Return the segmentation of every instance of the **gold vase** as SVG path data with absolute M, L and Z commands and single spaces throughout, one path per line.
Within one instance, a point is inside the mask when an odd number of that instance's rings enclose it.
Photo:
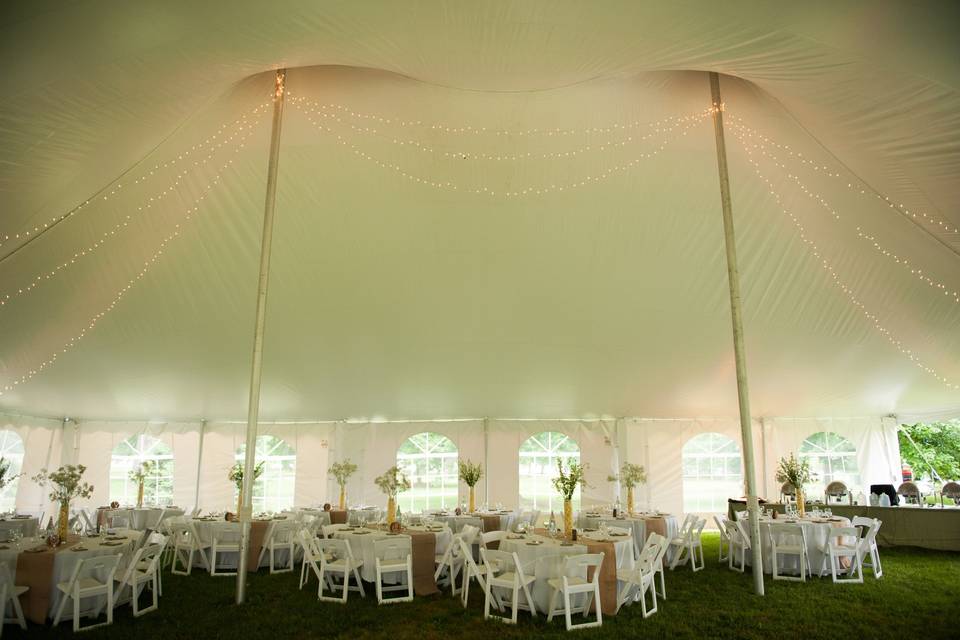
M 798 488 L 796 490 L 796 495 L 797 509 L 799 517 L 803 517 L 805 513 L 805 500 L 802 489 Z
M 469 503 L 468 512 L 473 513 L 476 511 L 475 506 L 475 487 L 470 485 L 469 490 Z
M 390 525 L 394 523 L 396 519 L 396 500 L 394 496 L 388 497 L 387 510 L 387 524 Z
M 631 517 L 634 512 L 634 488 L 630 485 L 627 489 L 627 512 Z
M 59 517 L 57 529 L 57 534 L 61 542 L 66 541 L 69 528 L 69 501 L 60 501 Z
M 143 504 L 144 490 L 144 482 L 141 480 L 138 485 L 137 506 L 138 508 L 142 508 Z
M 568 539 L 572 538 L 573 520 L 573 516 L 572 501 L 569 499 L 565 499 L 563 505 L 564 536 Z
M 342 511 L 346 510 L 346 494 L 345 487 L 341 485 L 339 496 L 339 510 Z

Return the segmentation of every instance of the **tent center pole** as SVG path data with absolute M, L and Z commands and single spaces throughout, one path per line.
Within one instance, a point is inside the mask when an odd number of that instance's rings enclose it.
M 723 103 L 721 99 L 719 77 L 716 72 L 709 72 L 709 76 L 720 188 L 732 324 L 744 466 L 747 489 L 747 496 L 752 554 L 752 563 L 755 591 L 758 595 L 764 595 L 764 583 L 759 526 L 759 504 L 756 485 L 751 416 L 750 411 L 742 319 L 741 301 L 733 219 L 723 121 Z
M 242 502 L 239 515 L 242 534 L 239 552 L 236 591 L 236 602 L 241 605 L 245 601 L 252 508 L 253 477 L 255 462 L 262 366 L 262 354 L 269 275 L 281 130 L 285 90 L 285 69 L 279 69 L 276 74 L 272 124 L 264 212 L 253 348 L 244 463 Z

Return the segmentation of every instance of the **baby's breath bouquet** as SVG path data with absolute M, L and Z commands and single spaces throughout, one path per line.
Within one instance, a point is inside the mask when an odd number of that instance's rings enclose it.
M 618 475 L 608 476 L 608 481 L 614 482 L 619 481 L 627 490 L 627 512 L 632 515 L 634 511 L 634 488 L 638 485 L 646 483 L 646 476 L 644 466 L 631 463 L 626 463 L 622 466 L 621 471 Z
M 349 477 L 357 471 L 358 466 L 352 463 L 348 458 L 343 461 L 332 464 L 328 474 L 333 476 L 338 483 L 340 489 L 339 502 L 339 509 L 342 511 L 346 509 L 346 485 Z
M 148 477 L 155 475 L 157 468 L 156 462 L 152 460 L 142 462 L 139 466 L 132 469 L 129 473 L 129 478 L 138 484 L 137 505 L 138 508 L 143 506 L 143 501 L 145 482 Z
M 587 488 L 586 473 L 589 466 L 572 460 L 568 461 L 568 467 L 565 472 L 562 458 L 557 460 L 558 474 L 553 480 L 554 488 L 564 497 L 564 531 L 565 537 L 570 538 L 572 531 L 572 499 L 577 487 Z
M 237 512 L 238 518 L 242 509 L 243 499 L 244 467 L 244 463 L 238 462 L 230 468 L 228 475 L 228 479 L 232 481 L 236 486 L 238 495 L 237 502 Z M 264 462 L 258 462 L 253 469 L 253 483 L 262 475 L 264 469 Z
M 380 476 L 377 477 L 374 482 L 388 498 L 387 509 L 387 524 L 392 525 L 396 518 L 396 497 L 398 493 L 409 490 L 412 486 L 410 481 L 406 475 L 397 466 L 393 466 Z
M 469 488 L 469 512 L 475 512 L 475 487 L 483 475 L 483 469 L 481 463 L 473 463 L 469 459 L 459 463 L 459 477 Z
M 805 508 L 804 485 L 810 482 L 814 479 L 814 475 L 810 470 L 809 460 L 805 458 L 797 459 L 791 451 L 790 456 L 779 459 L 776 475 L 776 480 L 782 483 L 786 482 L 791 484 L 796 491 L 797 508 L 800 515 L 804 514 Z
M 5 458 L 0 457 L 0 492 L 2 490 L 22 474 L 11 474 L 11 462 Z
M 94 490 L 93 485 L 82 481 L 82 477 L 87 468 L 83 465 L 65 465 L 50 473 L 45 468 L 31 479 L 41 486 L 50 488 L 49 499 L 54 502 L 58 502 L 60 509 L 58 527 L 58 536 L 61 541 L 66 539 L 69 525 L 69 504 L 75 498 L 89 498 Z

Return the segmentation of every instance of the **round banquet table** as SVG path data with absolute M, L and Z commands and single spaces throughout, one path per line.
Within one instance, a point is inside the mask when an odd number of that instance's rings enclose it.
M 816 519 L 808 517 L 798 520 L 781 517 L 774 519 L 764 517 L 760 521 L 760 534 L 764 573 L 772 573 L 770 531 L 770 524 L 799 524 L 803 527 L 811 571 L 815 575 L 829 575 L 829 561 L 824 572 L 822 570 L 825 555 L 819 548 L 826 545 L 831 529 L 851 526 L 849 519 L 843 517 L 823 518 Z M 798 566 L 797 556 L 778 556 L 778 570 L 795 571 Z M 751 566 L 752 554 L 748 553 L 746 559 L 746 565 Z M 843 542 L 853 542 L 851 538 Z
M 436 556 L 443 553 L 451 543 L 453 535 L 447 526 L 439 527 L 412 526 L 405 529 L 405 533 L 397 534 L 411 540 L 413 583 L 415 593 L 419 596 L 431 595 L 438 592 L 434 576 Z M 387 531 L 363 527 L 355 529 L 342 529 L 334 533 L 334 537 L 348 541 L 353 555 L 355 559 L 362 559 L 363 563 L 359 570 L 362 579 L 369 582 L 376 581 L 376 563 L 374 543 L 389 536 Z M 388 583 L 396 582 L 397 574 L 384 576 Z M 406 580 L 401 574 L 400 579 Z
M 18 531 L 22 537 L 33 537 L 38 535 L 39 531 L 39 521 L 36 517 L 11 517 L 0 520 L 0 539 L 9 540 L 13 531 Z
M 275 521 L 286 520 L 285 516 L 271 519 L 255 519 L 251 522 L 250 545 L 248 557 L 248 571 L 255 571 L 260 567 L 269 567 L 269 554 L 264 554 L 260 558 L 260 552 L 268 535 L 270 524 Z M 227 522 L 222 518 L 197 518 L 191 520 L 197 532 L 199 540 L 205 545 L 209 546 L 212 542 L 213 537 L 212 533 L 213 525 L 219 525 Z M 238 557 L 236 552 L 218 552 L 217 568 L 234 569 L 238 567 Z M 278 566 L 282 565 L 287 559 L 287 551 L 283 549 L 277 549 L 275 560 Z M 238 535 L 242 534 L 240 522 L 228 522 L 230 530 Z M 204 562 L 199 554 L 194 554 L 193 567 L 204 567 Z M 208 548 L 205 552 L 207 561 L 211 558 Z M 295 544 L 295 554 L 298 548 Z
M 675 538 L 679 531 L 679 523 L 676 516 L 669 514 L 645 513 L 638 513 L 620 518 L 615 518 L 596 513 L 581 512 L 578 519 L 578 526 L 582 529 L 598 529 L 604 523 L 610 527 L 631 528 L 637 555 L 651 533 L 657 533 L 669 539 Z M 672 559 L 671 551 L 668 551 L 668 560 Z
M 102 525 L 107 524 L 112 516 L 126 517 L 129 523 L 129 528 L 141 531 L 148 529 L 156 529 L 160 523 L 161 513 L 164 520 L 171 517 L 184 516 L 184 510 L 176 507 L 153 507 L 131 508 L 124 507 L 116 509 L 102 508 L 97 509 L 97 522 Z
M 616 589 L 616 569 L 631 570 L 635 568 L 635 562 L 633 544 L 631 537 L 600 539 L 599 534 L 592 536 L 584 536 L 576 543 L 564 545 L 558 540 L 539 534 L 508 534 L 500 543 L 500 550 L 516 553 L 526 575 L 535 577 L 531 592 L 538 611 L 544 613 L 549 605 L 551 591 L 548 581 L 562 575 L 564 567 L 564 559 L 569 556 L 597 552 L 594 543 L 609 543 L 614 549 L 614 557 L 610 559 L 610 554 L 605 551 L 604 566 L 610 571 L 609 562 L 615 563 L 610 574 L 613 578 L 612 585 L 601 584 L 601 598 L 604 602 L 604 615 L 615 615 Z M 541 544 L 530 544 L 537 541 Z
M 313 508 L 295 508 L 295 509 L 284 511 L 280 514 L 293 519 L 297 519 L 303 516 L 312 516 L 318 518 L 321 526 L 331 525 L 331 512 Z
M 122 557 L 115 576 L 121 578 L 132 555 L 142 532 L 127 529 L 116 531 L 113 536 L 119 540 L 108 540 L 97 537 L 73 538 L 70 542 L 54 550 L 47 549 L 44 540 L 38 537 L 24 538 L 17 544 L 0 544 L 0 561 L 8 566 L 17 585 L 31 587 L 21 599 L 25 617 L 36 624 L 45 624 L 46 619 L 54 617 L 62 595 L 55 584 L 68 581 L 76 564 L 81 559 L 118 554 Z M 72 607 L 65 609 L 65 619 L 72 619 Z M 43 551 L 33 554 L 28 550 L 42 547 Z M 105 605 L 105 597 L 97 600 L 97 606 Z M 89 607 L 90 601 L 84 600 L 83 607 Z

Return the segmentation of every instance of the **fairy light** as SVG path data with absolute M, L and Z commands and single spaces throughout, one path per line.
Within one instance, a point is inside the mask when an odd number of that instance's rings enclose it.
M 16 288 L 5 294 L 0 294 L 0 308 L 3 308 L 15 299 L 34 290 L 42 283 L 50 280 L 78 261 L 95 253 L 111 239 L 128 227 L 134 221 L 134 217 L 143 215 L 170 194 L 174 193 L 185 177 L 192 172 L 209 163 L 214 158 L 221 148 L 227 145 L 240 136 L 237 148 L 241 147 L 262 119 L 259 106 L 253 113 L 259 117 L 248 125 L 244 115 L 233 134 L 217 143 L 205 157 L 199 160 L 195 160 L 191 166 L 176 174 L 174 181 L 165 188 L 144 202 L 131 214 L 127 214 L 124 218 L 102 233 L 100 237 L 90 245 L 77 251 L 69 258 L 48 271 L 42 272 L 34 277 L 27 285 Z
M 802 152 L 794 151 L 790 146 L 779 143 L 747 125 L 743 119 L 735 115 L 730 116 L 736 126 L 765 142 L 782 150 L 795 160 L 815 171 L 828 177 L 840 180 L 840 184 L 860 196 L 871 196 L 886 206 L 906 216 L 928 225 L 946 233 L 960 233 L 960 228 L 935 216 L 924 211 L 909 210 L 904 203 L 896 203 L 886 196 L 874 190 L 860 180 L 858 185 L 850 182 L 838 171 L 831 169 L 829 165 L 819 163 L 805 157 Z
M 222 141 L 218 144 L 218 139 L 224 132 L 232 127 L 236 127 L 244 123 L 247 116 L 245 112 L 234 120 L 222 124 L 215 133 L 198 143 L 185 150 L 179 152 L 168 160 L 162 163 L 157 163 L 150 169 L 127 184 L 132 186 L 146 182 L 157 173 L 203 154 L 212 145 L 220 146 Z M 58 223 L 75 215 L 88 206 L 97 202 L 105 201 L 121 192 L 125 183 L 118 183 L 105 193 L 105 189 L 92 198 L 86 200 L 66 213 L 52 217 L 49 221 L 36 225 L 32 228 L 13 234 L 4 234 L 0 239 L 0 247 L 11 241 L 26 240 L 35 235 Z M 270 103 L 261 103 L 250 113 L 256 115 Z
M 391 137 L 381 138 L 396 146 L 410 148 L 426 153 L 450 159 L 463 160 L 508 161 L 520 161 L 530 159 L 553 159 L 574 158 L 595 151 L 601 152 L 624 147 L 635 143 L 642 142 L 660 133 L 670 133 L 683 124 L 696 120 L 704 115 L 702 111 L 684 116 L 674 116 L 646 124 L 652 131 L 639 136 L 628 136 L 621 140 L 587 145 L 564 151 L 538 153 L 530 152 L 516 154 L 461 151 L 447 151 L 435 148 L 415 139 Z M 304 112 L 310 114 L 315 118 L 334 121 L 345 125 L 356 133 L 374 135 L 378 133 L 377 129 L 358 126 L 340 117 L 317 108 L 300 108 Z
M 562 185 L 553 184 L 514 190 L 499 191 L 485 187 L 474 188 L 462 186 L 449 181 L 436 181 L 409 173 L 399 165 L 377 158 L 367 153 L 349 141 L 324 123 L 316 121 L 310 114 L 305 112 L 298 104 L 294 103 L 295 107 L 304 114 L 313 126 L 334 136 L 337 143 L 346 148 L 355 155 L 384 169 L 390 169 L 410 182 L 438 189 L 485 196 L 514 198 L 562 192 L 572 190 L 601 182 L 636 166 L 643 160 L 652 158 L 664 150 L 671 140 L 665 141 L 649 153 L 644 153 L 628 162 L 619 164 L 609 168 L 596 175 L 590 175 L 576 181 Z M 683 137 L 697 124 L 704 121 L 708 115 L 705 111 L 697 120 L 686 125 L 677 137 Z
M 960 391 L 960 385 L 952 382 L 922 361 L 881 323 L 878 316 L 867 308 L 865 304 L 855 295 L 853 291 L 839 276 L 832 265 L 812 239 L 808 237 L 806 229 L 797 217 L 784 206 L 782 199 L 771 180 L 764 175 L 750 148 L 744 145 L 748 161 L 753 165 L 755 172 L 767 186 L 770 194 L 774 199 L 783 214 L 789 218 L 798 231 L 801 240 L 808 248 L 818 263 L 829 275 L 833 284 L 843 292 L 854 307 L 867 319 L 877 332 L 881 335 L 898 351 L 905 356 L 919 368 L 939 381 L 949 388 Z
M 61 355 L 65 354 L 74 348 L 95 328 L 97 324 L 113 310 L 136 283 L 142 280 L 163 255 L 169 244 L 181 235 L 182 229 L 200 212 L 200 205 L 217 185 L 221 184 L 221 176 L 234 162 L 232 157 L 219 167 L 215 175 L 205 187 L 203 193 L 195 199 L 191 207 L 185 210 L 182 222 L 174 224 L 174 230 L 163 238 L 153 253 L 142 264 L 140 269 L 116 294 L 102 310 L 90 318 L 87 325 L 60 347 L 44 359 L 37 365 L 2 387 L 1 395 L 32 379 L 42 371 L 51 367 Z M 238 154 L 246 144 L 241 140 L 233 151 Z
M 856 226 L 856 236 L 866 242 L 879 254 L 899 265 L 917 279 L 943 295 L 955 303 L 960 304 L 960 291 L 951 289 L 945 284 L 932 278 L 906 258 L 886 248 L 873 236 L 863 230 L 861 226 Z M 786 176 L 793 181 L 804 194 L 828 212 L 837 221 L 842 219 L 841 214 L 831 206 L 829 202 L 819 194 L 813 191 L 779 159 L 779 157 L 767 150 L 764 142 L 748 142 L 744 135 L 751 137 L 750 133 L 744 134 L 743 129 L 739 131 L 735 130 L 734 135 L 745 148 L 749 146 L 771 161 L 771 163 L 784 171 Z
M 288 90 L 287 95 L 290 102 L 298 106 L 303 103 L 312 108 L 325 112 L 336 110 L 358 120 L 366 120 L 382 124 L 403 127 L 417 127 L 436 132 L 463 135 L 491 135 L 513 137 L 534 136 L 539 135 L 551 137 L 556 136 L 591 135 L 616 133 L 649 126 L 651 122 L 639 120 L 622 124 L 618 123 L 603 127 L 587 127 L 579 129 L 545 128 L 537 128 L 521 130 L 515 130 L 468 126 L 453 126 L 441 123 L 428 123 L 418 120 L 408 120 L 384 117 L 379 115 L 357 111 L 344 105 L 332 103 L 326 104 L 300 96 L 293 96 Z M 713 112 L 709 109 L 704 111 L 705 116 Z

